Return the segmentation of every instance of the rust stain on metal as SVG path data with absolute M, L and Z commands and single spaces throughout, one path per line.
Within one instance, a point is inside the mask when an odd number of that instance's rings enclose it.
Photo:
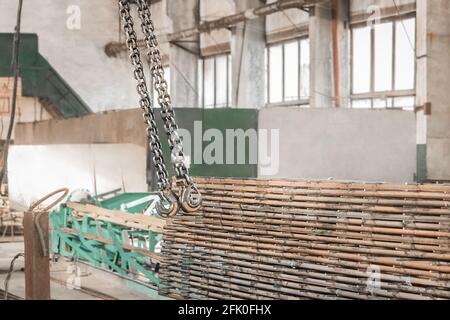
M 333 64 L 334 85 L 335 105 L 339 109 L 341 106 L 341 85 L 340 81 L 341 73 L 340 57 L 339 34 L 339 18 L 340 4 L 340 0 L 332 0 L 331 14 L 332 16 L 332 30 Z

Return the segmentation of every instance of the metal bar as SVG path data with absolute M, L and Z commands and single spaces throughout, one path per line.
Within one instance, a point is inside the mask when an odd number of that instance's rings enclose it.
M 50 270 L 49 257 L 43 255 L 40 236 L 35 223 L 35 218 L 37 214 L 32 212 L 27 212 L 24 216 L 24 232 L 25 254 L 25 282 L 26 300 L 50 300 Z M 48 243 L 49 237 L 49 222 L 47 214 L 43 214 L 39 219 L 39 223 L 41 227 L 45 243 Z
M 450 198 L 450 185 L 399 185 L 317 181 L 254 180 L 199 178 L 195 180 L 204 197 L 202 213 L 180 215 L 165 226 L 160 278 L 168 293 L 186 298 L 241 299 L 299 299 L 303 298 L 326 299 L 448 299 L 450 284 L 450 211 L 448 205 Z M 373 288 L 368 285 L 374 266 L 383 281 Z

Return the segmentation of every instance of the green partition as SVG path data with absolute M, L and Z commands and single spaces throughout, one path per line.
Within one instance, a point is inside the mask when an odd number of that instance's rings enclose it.
M 180 128 L 189 131 L 192 149 L 189 151 L 189 143 L 185 136 L 184 141 L 186 154 L 190 156 L 191 164 L 190 168 L 192 176 L 203 177 L 222 177 L 253 178 L 257 177 L 257 140 L 250 141 L 249 138 L 245 139 L 245 147 L 238 150 L 236 140 L 231 144 L 233 141 L 227 137 L 227 130 L 230 133 L 236 130 L 242 130 L 245 132 L 250 129 L 252 134 L 256 134 L 258 127 L 258 111 L 254 109 L 234 109 L 230 108 L 218 109 L 202 109 L 196 108 L 192 109 L 184 108 L 176 109 L 176 118 Z M 206 162 L 203 156 L 208 150 L 208 146 L 216 140 L 204 141 L 204 136 L 213 129 L 223 137 L 222 152 L 223 153 L 222 162 L 218 161 L 212 164 Z M 158 121 L 157 121 L 163 146 L 164 153 L 167 167 L 172 176 L 174 172 L 170 160 L 170 153 L 163 125 L 158 113 L 157 115 Z M 227 143 L 234 147 L 234 160 L 231 164 L 227 163 Z M 245 152 L 245 162 L 242 164 L 238 164 L 237 159 L 238 152 Z M 215 151 L 211 153 L 215 156 Z M 250 159 L 256 160 L 251 162 Z

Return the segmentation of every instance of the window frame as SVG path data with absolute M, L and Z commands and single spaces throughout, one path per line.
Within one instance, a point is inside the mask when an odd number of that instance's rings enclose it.
M 415 35 L 414 39 L 410 39 L 415 42 L 415 50 L 414 54 L 416 60 L 417 54 L 417 19 L 415 11 L 404 15 L 386 17 L 381 19 L 380 23 L 392 22 L 392 62 L 391 79 L 392 85 L 391 90 L 381 91 L 375 91 L 376 76 L 375 67 L 376 56 L 375 41 L 375 27 L 370 27 L 371 59 L 371 63 L 370 68 L 371 72 L 370 79 L 370 92 L 362 93 L 354 93 L 354 76 L 353 72 L 354 68 L 354 29 L 367 26 L 367 22 L 352 23 L 350 30 L 350 69 L 350 82 L 351 86 L 350 91 L 350 107 L 353 108 L 353 100 L 371 100 L 371 109 L 376 109 L 373 104 L 377 100 L 386 100 L 390 99 L 394 100 L 397 98 L 416 97 L 417 93 L 417 63 L 414 64 L 414 85 L 412 89 L 404 90 L 396 90 L 396 70 L 397 36 L 397 22 L 401 22 L 403 20 L 414 19 L 415 25 Z M 387 109 L 406 109 L 392 106 Z
M 306 99 L 302 99 L 301 95 L 302 79 L 302 64 L 301 43 L 305 40 L 309 40 L 308 34 L 288 40 L 280 41 L 272 43 L 266 45 L 266 89 L 266 107 L 277 106 L 308 106 L 310 103 L 310 96 Z M 286 100 L 285 70 L 285 46 L 294 42 L 297 42 L 298 48 L 298 99 L 292 100 Z M 271 47 L 281 46 L 281 55 L 282 63 L 281 67 L 282 73 L 282 101 L 276 102 L 271 102 L 270 92 L 271 90 L 271 83 L 270 78 L 271 74 L 270 61 L 270 55 Z
M 199 64 L 201 65 L 201 85 L 202 87 L 201 100 L 200 104 L 202 109 L 211 109 L 230 108 L 232 105 L 232 86 L 231 79 L 232 75 L 231 73 L 232 69 L 231 52 L 225 52 L 221 53 L 207 56 L 201 56 L 199 60 Z M 226 72 L 227 76 L 226 81 L 226 105 L 218 105 L 217 102 L 217 59 L 221 57 L 226 57 Z M 205 106 L 205 62 L 209 59 L 214 59 L 214 104 L 210 106 Z

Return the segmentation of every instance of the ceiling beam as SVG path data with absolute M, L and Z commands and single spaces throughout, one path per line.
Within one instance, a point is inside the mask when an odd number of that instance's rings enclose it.
M 298 9 L 308 11 L 308 9 L 322 1 L 318 0 L 280 0 L 275 2 L 264 5 L 260 7 L 251 9 L 235 14 L 227 16 L 214 20 L 201 22 L 197 27 L 159 36 L 160 43 L 174 42 L 177 41 L 191 38 L 200 33 L 208 33 L 213 30 L 230 28 L 242 22 L 267 16 L 278 12 L 290 9 Z M 125 43 L 117 42 L 110 42 L 105 47 L 105 53 L 110 57 L 115 57 L 121 52 L 127 50 Z M 145 42 L 141 40 L 137 43 L 141 46 L 145 46 Z

